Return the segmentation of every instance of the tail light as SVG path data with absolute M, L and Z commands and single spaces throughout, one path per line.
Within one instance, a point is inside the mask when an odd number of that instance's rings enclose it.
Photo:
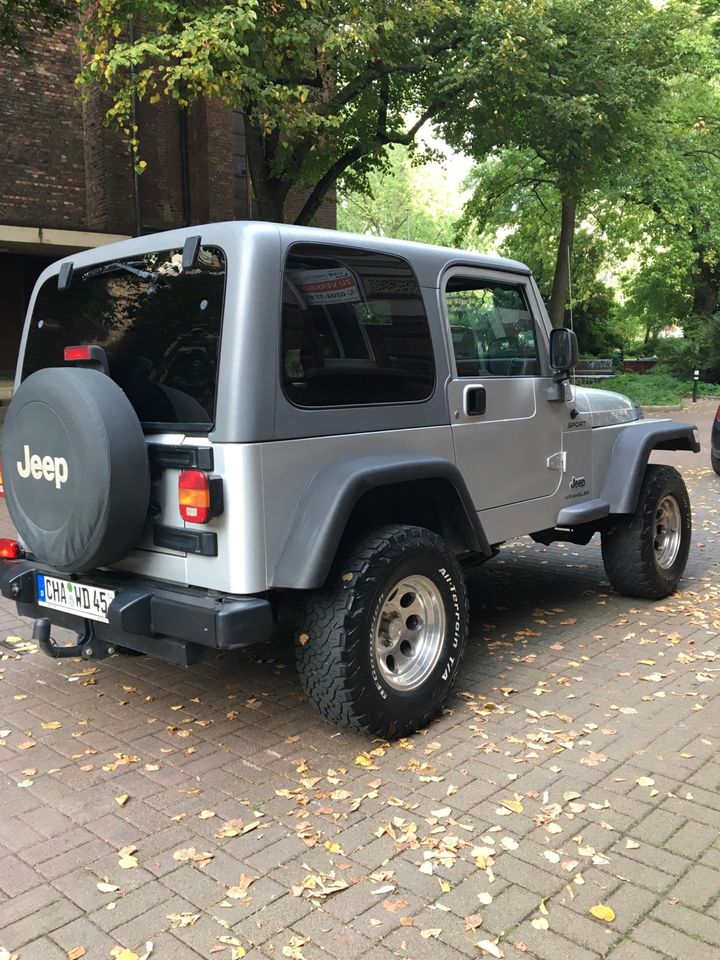
M 64 359 L 66 362 L 89 361 L 93 359 L 90 345 L 81 345 L 77 346 L 66 346 L 64 349 Z
M 716 419 L 719 423 L 720 421 L 720 404 L 716 412 Z M 0 487 L 1 485 L 1 464 L 0 466 Z
M 222 480 L 218 477 L 213 477 L 200 470 L 182 470 L 179 476 L 178 486 L 180 515 L 183 520 L 191 523 L 204 524 L 221 513 L 223 508 L 222 487 Z
M 23 555 L 19 544 L 16 540 L 4 538 L 0 538 L 0 558 L 7 559 L 18 559 Z

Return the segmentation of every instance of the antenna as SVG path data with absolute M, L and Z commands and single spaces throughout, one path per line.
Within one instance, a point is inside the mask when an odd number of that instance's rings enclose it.
M 568 294 L 570 318 L 570 328 L 574 333 L 573 312 L 572 280 L 571 261 L 571 249 L 569 243 L 566 249 L 567 255 L 568 277 Z
M 568 294 L 569 302 L 570 328 L 574 333 L 573 305 L 572 288 L 571 250 L 570 243 L 568 244 L 566 250 L 567 256 L 568 278 Z M 574 389 L 576 385 L 576 377 L 575 366 L 572 369 L 572 383 Z

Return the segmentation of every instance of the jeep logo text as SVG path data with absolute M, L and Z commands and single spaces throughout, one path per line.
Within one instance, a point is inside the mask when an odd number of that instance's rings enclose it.
M 68 480 L 68 464 L 66 459 L 61 457 L 40 456 L 36 454 L 31 455 L 29 445 L 24 445 L 24 463 L 17 461 L 17 472 L 23 478 L 44 479 L 55 484 L 57 490 Z
M 573 476 L 570 483 L 570 489 L 574 490 L 578 489 L 582 489 L 585 487 L 586 483 L 585 477 L 577 477 Z

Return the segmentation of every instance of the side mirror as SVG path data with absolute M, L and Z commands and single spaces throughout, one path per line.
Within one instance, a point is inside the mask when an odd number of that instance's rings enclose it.
M 554 373 L 568 376 L 578 359 L 578 342 L 575 333 L 568 328 L 554 328 L 550 335 L 550 363 Z

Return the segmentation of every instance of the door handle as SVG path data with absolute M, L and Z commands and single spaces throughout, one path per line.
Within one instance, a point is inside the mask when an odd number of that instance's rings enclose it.
M 465 411 L 468 416 L 481 416 L 485 414 L 486 410 L 486 391 L 484 386 L 474 386 L 465 388 Z

